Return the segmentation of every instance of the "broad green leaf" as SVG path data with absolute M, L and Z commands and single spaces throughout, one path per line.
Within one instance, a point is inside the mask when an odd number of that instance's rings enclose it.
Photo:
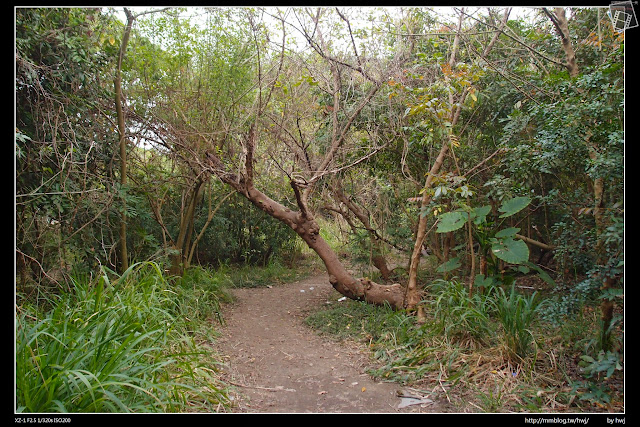
M 525 196 L 523 197 L 516 197 L 512 199 L 503 202 L 499 209 L 500 212 L 504 212 L 498 218 L 505 218 L 513 215 L 523 209 L 531 203 L 531 198 Z
M 477 274 L 474 281 L 474 287 L 487 287 L 493 284 L 495 282 L 494 281 L 493 277 L 486 277 L 482 274 Z
M 486 205 L 484 206 L 478 207 L 473 209 L 472 214 L 474 224 L 479 225 L 486 221 L 486 217 L 491 210 L 491 206 L 490 205 Z
M 436 232 L 439 233 L 443 233 L 458 230 L 465 224 L 467 215 L 465 213 L 458 211 L 453 211 L 455 212 L 450 212 L 440 215 L 438 225 Z
M 520 232 L 520 228 L 510 227 L 512 228 L 508 228 L 501 230 L 494 235 L 498 238 L 513 237 L 519 230 Z
M 517 264 L 527 262 L 529 257 L 529 250 L 525 242 L 519 239 L 515 240 L 511 238 L 506 238 L 506 239 L 497 241 L 493 244 L 491 249 L 493 254 L 497 257 L 508 263 Z
M 579 357 L 585 362 L 590 363 L 594 363 L 595 361 L 596 360 L 587 355 L 583 355 Z
M 460 260 L 456 257 L 440 265 L 436 270 L 436 272 L 443 273 L 445 273 L 456 269 L 460 267 L 462 265 L 461 264 Z

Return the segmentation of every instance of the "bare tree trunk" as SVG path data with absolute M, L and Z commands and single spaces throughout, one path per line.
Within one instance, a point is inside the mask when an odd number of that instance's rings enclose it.
M 394 309 L 400 309 L 404 307 L 404 288 L 399 283 L 388 286 L 375 283 L 365 278 L 355 279 L 346 269 L 333 250 L 319 234 L 319 228 L 315 220 L 307 220 L 293 228 L 306 243 L 322 260 L 329 275 L 329 281 L 337 291 L 351 299 L 364 301 L 381 306 L 387 303 Z
M 195 211 L 205 183 L 199 179 L 195 184 L 191 191 L 187 196 L 187 201 L 186 206 L 182 211 L 178 236 L 174 243 L 174 249 L 177 252 L 171 255 L 171 261 L 170 274 L 175 275 L 181 275 L 184 269 L 188 267 L 188 256 L 187 251 L 191 234 L 192 234 Z
M 423 244 L 426 236 L 427 226 L 427 221 L 426 216 L 420 215 L 414 246 L 410 261 L 408 285 L 407 286 L 407 309 L 414 310 L 418 305 L 422 298 L 417 285 L 417 273 Z M 440 152 L 428 174 L 425 184 L 420 207 L 425 208 L 429 203 L 431 198 L 427 189 L 431 187 L 435 174 L 437 174 L 449 149 L 449 140 L 442 144 Z M 418 309 L 418 319 L 422 321 L 424 317 L 422 310 Z
M 127 8 L 123 8 L 127 18 L 127 23 L 123 35 L 117 63 L 116 74 L 114 81 L 115 101 L 117 117 L 119 137 L 120 173 L 120 181 L 121 191 L 124 192 L 127 182 L 127 169 L 126 148 L 127 142 L 124 112 L 122 106 L 121 72 L 123 59 L 125 54 L 133 22 L 135 18 Z M 119 249 L 120 267 L 122 273 L 129 268 L 128 262 L 127 243 L 126 244 L 127 229 L 126 225 L 127 217 L 126 213 L 127 209 L 126 197 L 123 194 L 122 201 L 122 208 L 121 219 L 119 227 Z
M 473 296 L 473 288 L 475 276 L 475 255 L 473 246 L 472 227 L 471 216 L 472 215 L 468 214 L 467 227 L 468 225 L 468 241 L 470 253 L 471 260 L 471 264 L 469 278 L 469 297 Z
M 115 102 L 117 117 L 119 140 L 120 174 L 120 181 L 121 191 L 125 192 L 127 181 L 127 166 L 126 147 L 129 142 L 126 133 L 125 116 L 123 108 L 122 77 L 121 78 L 122 65 L 131 33 L 132 27 L 135 20 L 140 16 L 149 13 L 159 12 L 168 8 L 152 11 L 148 11 L 133 15 L 128 8 L 124 7 L 124 11 L 127 19 L 119 51 L 114 82 Z M 121 220 L 119 226 L 119 237 L 118 256 L 120 260 L 120 266 L 121 272 L 126 271 L 129 267 L 128 253 L 126 240 L 127 232 L 127 206 L 125 193 L 122 199 L 122 207 Z
M 543 7 L 543 9 L 554 25 L 561 39 L 562 46 L 566 57 L 566 63 L 565 65 L 571 77 L 578 76 L 579 70 L 576 60 L 575 52 L 572 46 L 568 26 L 568 21 L 566 17 L 565 10 L 561 7 L 556 7 L 553 14 Z
M 423 322 L 425 317 L 422 307 L 418 307 L 422 297 L 417 285 L 417 272 L 420 260 L 422 248 L 426 234 L 427 218 L 425 215 L 420 215 L 416 237 L 412 254 L 410 261 L 409 274 L 407 289 L 407 309 L 412 310 L 417 309 L 417 315 L 418 321 Z M 440 168 L 449 149 L 450 142 L 448 138 L 442 145 L 440 152 L 430 170 L 423 188 L 423 193 L 421 203 L 421 211 L 424 210 L 429 203 L 431 198 L 428 190 L 431 186 L 435 175 L 439 172 Z M 452 51 L 450 56 L 449 65 L 453 67 L 459 43 L 460 35 L 463 19 L 463 14 L 461 13 L 459 19 L 457 31 L 453 41 Z M 452 94 L 450 94 L 450 104 L 452 111 L 452 127 L 458 116 L 454 112 Z

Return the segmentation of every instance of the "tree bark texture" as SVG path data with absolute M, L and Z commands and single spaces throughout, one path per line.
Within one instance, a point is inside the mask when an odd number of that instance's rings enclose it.
M 556 7 L 553 14 L 544 8 L 543 9 L 554 25 L 559 36 L 560 36 L 562 45 L 566 59 L 566 63 L 565 65 L 571 77 L 576 77 L 579 73 L 579 69 L 576 60 L 575 52 L 571 43 L 568 25 L 568 21 L 566 17 L 565 10 L 561 7 Z
M 190 244 L 190 238 L 193 232 L 194 219 L 196 208 L 204 190 L 204 181 L 198 180 L 190 192 L 186 195 L 185 199 L 186 206 L 183 206 L 178 235 L 174 243 L 174 249 L 178 252 L 171 256 L 171 261 L 170 274 L 175 275 L 181 275 L 184 269 L 188 267 L 188 251 Z
M 422 298 L 417 285 L 417 272 L 420 260 L 422 248 L 427 230 L 427 223 L 426 216 L 420 215 L 414 246 L 410 261 L 409 272 L 409 278 L 407 288 L 407 308 L 411 310 L 416 308 Z M 421 208 L 426 207 L 429 203 L 431 198 L 427 189 L 431 187 L 435 174 L 437 174 L 449 149 L 449 141 L 446 141 L 442 146 L 437 158 L 429 172 L 424 186 L 425 190 L 422 195 Z

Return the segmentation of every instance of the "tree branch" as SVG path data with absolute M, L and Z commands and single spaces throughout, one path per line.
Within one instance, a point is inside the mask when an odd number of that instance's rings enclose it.
M 526 44 L 517 38 L 509 34 L 505 31 L 500 29 L 496 26 L 488 22 L 484 22 L 484 24 L 493 28 L 499 31 L 507 37 L 511 39 L 517 43 L 525 47 L 526 49 L 550 62 L 554 63 L 558 65 L 564 66 L 561 60 L 554 59 L 542 53 L 530 46 Z M 479 21 L 478 19 L 472 16 L 462 12 L 469 17 L 477 21 Z M 510 27 L 504 27 L 507 29 Z

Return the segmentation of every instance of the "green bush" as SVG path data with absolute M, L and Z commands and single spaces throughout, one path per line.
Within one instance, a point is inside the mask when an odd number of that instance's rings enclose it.
M 266 266 L 272 260 L 288 256 L 297 249 L 296 243 L 297 237 L 296 233 L 287 226 L 255 207 L 241 195 L 235 193 L 220 209 L 211 222 L 198 246 L 197 259 L 202 264 L 217 266 L 227 263 L 255 265 Z M 206 218 L 206 213 L 197 217 L 194 229 L 199 230 L 202 226 Z
M 16 326 L 16 384 L 17 412 L 165 412 L 180 411 L 189 400 L 191 409 L 196 404 L 206 408 L 226 400 L 225 392 L 218 387 L 209 367 L 215 362 L 205 360 L 206 355 L 185 332 L 184 323 L 179 318 L 181 299 L 165 280 L 159 267 L 153 263 L 133 264 L 122 276 L 109 280 L 113 273 L 104 269 L 98 279 L 86 280 L 71 278 L 72 291 L 51 301 L 52 309 L 40 316 L 36 310 L 20 310 Z
M 226 289 L 230 285 L 229 277 L 224 268 L 216 270 L 198 266 L 193 266 L 186 270 L 181 277 L 177 279 L 175 290 L 179 296 L 176 301 L 176 310 L 181 318 L 190 322 L 198 321 L 203 322 L 208 321 L 213 315 L 222 325 L 223 321 L 221 313 L 221 303 L 231 301 L 231 296 Z
M 519 361 L 523 359 L 531 353 L 533 344 L 535 344 L 535 339 L 531 329 L 532 324 L 536 317 L 536 310 L 539 303 L 536 299 L 536 292 L 529 296 L 525 296 L 519 293 L 515 290 L 515 286 L 512 286 L 509 295 L 501 288 L 497 288 L 494 299 L 495 309 L 498 317 L 501 322 L 503 329 L 504 342 L 508 357 Z
M 486 342 L 493 334 L 494 330 L 490 318 L 494 307 L 491 300 L 491 291 L 489 290 L 482 294 L 478 293 L 470 296 L 467 287 L 455 280 L 448 281 L 442 280 L 435 280 L 432 286 L 435 295 L 439 295 L 433 302 L 436 325 L 446 336 L 457 338 L 469 337 L 478 342 Z

